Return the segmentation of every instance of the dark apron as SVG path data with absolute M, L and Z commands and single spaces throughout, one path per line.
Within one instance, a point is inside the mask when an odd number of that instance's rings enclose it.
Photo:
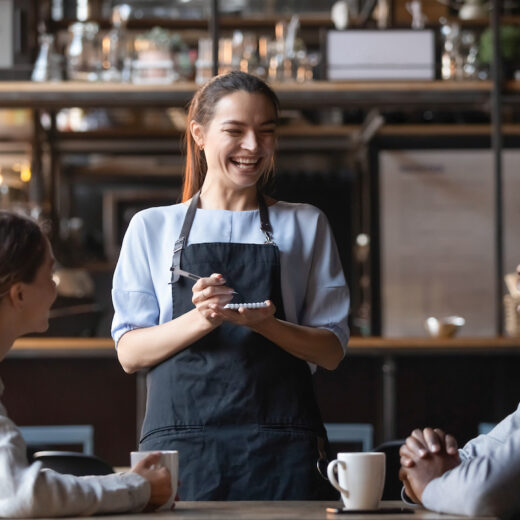
M 265 338 L 246 327 L 225 322 L 217 328 L 185 349 L 151 369 L 147 376 L 147 406 L 140 444 L 140 450 L 179 450 L 179 495 L 182 500 L 300 500 L 337 498 L 334 491 L 316 470 L 317 460 L 325 455 L 326 435 L 314 395 L 310 369 L 307 363 L 291 355 Z M 281 295 L 279 250 L 273 242 L 267 208 L 263 199 L 259 196 L 261 227 L 267 236 L 266 244 L 218 243 L 199 243 L 185 247 L 200 196 L 196 193 L 187 212 L 180 237 L 176 242 L 172 268 L 176 265 L 187 271 L 206 277 L 221 272 L 229 286 L 236 290 L 235 302 L 259 302 L 269 299 L 276 305 L 276 318 L 285 319 Z M 192 310 L 192 281 L 172 273 L 173 319 Z

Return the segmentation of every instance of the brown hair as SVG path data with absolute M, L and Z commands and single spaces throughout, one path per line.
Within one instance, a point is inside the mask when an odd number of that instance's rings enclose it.
M 185 139 L 186 143 L 186 161 L 183 190 L 182 201 L 188 200 L 202 187 L 207 171 L 207 165 L 203 152 L 197 145 L 190 131 L 190 124 L 193 120 L 204 126 L 210 123 L 213 117 L 216 104 L 224 97 L 238 91 L 243 91 L 254 94 L 262 94 L 271 102 L 275 110 L 276 117 L 278 117 L 279 101 L 273 90 L 261 79 L 253 75 L 238 71 L 216 76 L 203 85 L 195 94 L 189 106 Z M 265 186 L 273 169 L 273 165 L 266 171 L 259 181 L 259 187 Z
M 37 272 L 44 260 L 46 248 L 43 232 L 36 222 L 25 217 L 6 211 L 0 211 L 0 299 L 5 295 L 13 284 L 20 282 L 31 283 L 35 278 Z

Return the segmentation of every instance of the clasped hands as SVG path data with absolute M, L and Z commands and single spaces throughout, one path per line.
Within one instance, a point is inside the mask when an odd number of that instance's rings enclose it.
M 225 309 L 224 306 L 232 301 L 233 295 L 233 289 L 225 285 L 226 281 L 221 274 L 214 273 L 209 277 L 200 278 L 192 287 L 193 294 L 192 301 L 196 308 L 205 318 L 216 326 L 220 325 L 224 321 L 228 321 L 239 325 L 250 326 L 256 325 L 265 320 L 273 316 L 276 310 L 274 305 L 271 301 L 267 301 L 268 305 L 265 307 L 253 309 L 247 309 L 242 307 L 237 310 Z
M 449 470 L 460 464 L 456 439 L 452 436 L 439 429 L 426 428 L 423 430 L 415 429 L 400 448 L 400 459 L 401 467 L 398 478 L 403 482 L 407 496 L 417 503 L 421 503 L 423 491 L 428 483 L 434 479 L 439 477 Z

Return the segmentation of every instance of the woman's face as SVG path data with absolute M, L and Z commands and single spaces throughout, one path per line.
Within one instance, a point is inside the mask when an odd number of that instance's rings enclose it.
M 56 285 L 53 279 L 53 275 L 55 260 L 50 244 L 45 237 L 46 248 L 44 260 L 37 272 L 34 280 L 30 283 L 24 284 L 24 298 L 26 298 L 26 304 L 24 308 L 26 329 L 25 333 L 34 332 L 43 332 L 47 330 L 48 326 L 49 310 L 57 296 Z
M 192 123 L 192 132 L 197 143 L 203 147 L 208 168 L 207 177 L 222 183 L 227 187 L 238 189 L 248 188 L 256 185 L 261 176 L 271 167 L 275 145 L 276 113 L 271 101 L 262 94 L 237 91 L 220 99 L 215 108 L 213 119 L 204 127 Z

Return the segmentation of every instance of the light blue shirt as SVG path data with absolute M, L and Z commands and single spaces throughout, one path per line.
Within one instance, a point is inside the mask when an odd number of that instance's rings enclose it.
M 334 238 L 325 215 L 319 209 L 307 204 L 296 204 L 279 201 L 268 208 L 275 241 L 280 251 L 282 295 L 286 320 L 296 324 L 327 329 L 336 334 L 345 353 L 349 334 L 347 322 L 349 307 L 349 294 Z M 139 212 L 131 221 L 123 241 L 120 257 L 114 274 L 112 295 L 115 312 L 112 327 L 112 335 L 116 344 L 124 333 L 132 329 L 148 327 L 167 322 L 172 319 L 171 268 L 174 241 L 178 238 L 188 205 L 178 204 L 171 206 L 152 208 Z M 237 211 L 197 209 L 187 244 L 211 242 L 264 244 L 265 236 L 260 229 L 259 210 Z M 232 279 L 227 282 L 232 287 Z
M 432 481 L 425 487 L 422 497 L 423 506 L 438 512 L 476 516 L 490 515 L 503 517 L 520 512 L 520 404 L 516 411 L 508 416 L 486 435 L 481 435 L 470 441 L 459 452 L 461 464 Z

